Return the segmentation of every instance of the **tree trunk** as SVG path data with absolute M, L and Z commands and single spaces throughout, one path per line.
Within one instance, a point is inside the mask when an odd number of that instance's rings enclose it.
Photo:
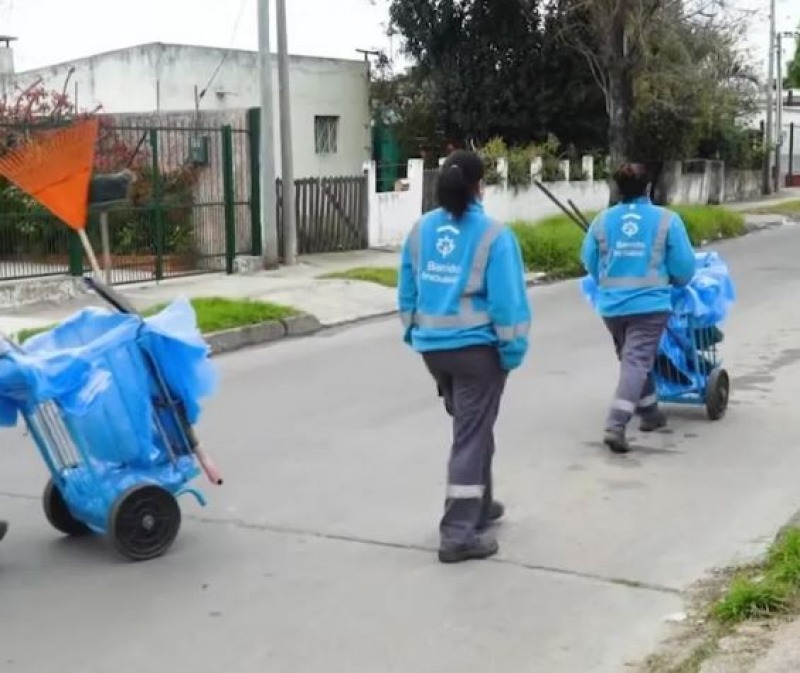
M 633 75 L 628 62 L 628 53 L 626 31 L 626 25 L 629 12 L 627 0 L 619 0 L 612 22 L 609 47 L 611 56 L 608 72 L 609 145 L 611 170 L 615 171 L 622 162 L 629 160 L 632 109 L 634 102 Z M 610 199 L 611 204 L 618 202 L 616 187 L 612 184 Z

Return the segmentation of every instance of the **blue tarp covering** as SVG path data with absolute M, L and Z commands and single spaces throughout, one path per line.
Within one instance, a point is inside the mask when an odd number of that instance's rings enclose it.
M 726 264 L 717 252 L 709 251 L 695 254 L 697 272 L 687 287 L 673 288 L 672 295 L 673 312 L 659 346 L 659 354 L 655 372 L 658 392 L 662 398 L 676 397 L 704 389 L 703 381 L 710 371 L 708 364 L 696 353 L 699 345 L 709 346 L 721 340 L 723 335 L 717 328 L 725 321 L 736 298 L 736 292 Z M 581 279 L 581 291 L 594 308 L 599 288 L 591 275 Z
M 19 412 L 29 413 L 36 404 L 56 399 L 74 438 L 89 459 L 90 463 L 70 472 L 65 495 L 74 513 L 89 523 L 103 522 L 114 496 L 137 482 L 148 481 L 176 490 L 198 472 L 192 458 L 186 456 L 173 467 L 155 425 L 152 397 L 156 387 L 143 353 L 150 352 L 170 390 L 183 402 L 190 424 L 198 421 L 202 399 L 216 391 L 217 374 L 209 358 L 209 349 L 198 329 L 193 309 L 187 300 L 178 300 L 156 315 L 147 319 L 95 308 L 82 310 L 54 329 L 27 340 L 22 353 L 8 350 L 0 358 L 0 426 L 15 426 Z M 158 414 L 171 437 L 176 429 L 168 413 Z

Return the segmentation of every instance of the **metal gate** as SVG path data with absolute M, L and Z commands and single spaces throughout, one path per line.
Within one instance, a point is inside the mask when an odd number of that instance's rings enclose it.
M 309 254 L 367 249 L 368 245 L 368 186 L 366 176 L 351 176 L 353 177 L 300 179 L 295 181 L 295 210 L 297 229 L 297 254 Z M 279 178 L 277 182 L 278 234 L 280 250 L 283 250 L 283 183 Z
M 423 175 L 423 213 L 436 209 L 438 207 L 437 196 L 437 185 L 439 169 L 425 169 Z
M 104 173 L 128 169 L 136 175 L 131 201 L 108 210 L 108 232 L 112 280 L 115 284 L 140 282 L 217 271 L 233 272 L 233 261 L 237 254 L 260 254 L 260 224 L 257 203 L 252 203 L 253 142 L 248 128 L 216 127 L 182 123 L 179 117 L 170 124 L 168 116 L 163 126 L 148 125 L 146 118 L 130 119 L 102 118 L 94 171 Z M 80 275 L 89 270 L 76 237 L 68 228 L 9 186 L 0 184 L 0 280 L 39 277 L 66 274 Z M 99 212 L 91 212 L 86 231 L 99 255 L 102 245 Z

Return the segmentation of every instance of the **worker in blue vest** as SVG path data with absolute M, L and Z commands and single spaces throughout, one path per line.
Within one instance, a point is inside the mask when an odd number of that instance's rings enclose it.
M 531 316 L 520 249 L 514 233 L 485 214 L 482 202 L 484 166 L 477 154 L 461 150 L 451 153 L 439 172 L 437 192 L 440 207 L 424 215 L 411 231 L 403 247 L 399 281 L 399 310 L 405 330 L 405 341 L 421 354 L 453 419 L 453 437 L 449 463 L 444 516 L 441 521 L 439 560 L 445 564 L 487 558 L 497 553 L 499 545 L 486 529 L 505 514 L 503 505 L 492 497 L 492 463 L 495 447 L 493 433 L 508 372 L 520 366 L 527 352 Z
M 672 309 L 672 285 L 685 286 L 695 274 L 695 255 L 685 227 L 678 213 L 652 204 L 648 197 L 650 180 L 646 167 L 641 164 L 625 163 L 613 175 L 622 201 L 600 213 L 592 224 L 584 240 L 582 251 L 583 265 L 599 286 L 597 309 L 613 338 L 616 352 L 621 364 L 618 386 L 606 422 L 604 442 L 614 453 L 626 453 L 630 449 L 626 436 L 626 429 L 635 413 L 641 416 L 641 430 L 649 433 L 666 426 L 666 418 L 659 408 L 652 372 L 660 340 L 665 329 Z

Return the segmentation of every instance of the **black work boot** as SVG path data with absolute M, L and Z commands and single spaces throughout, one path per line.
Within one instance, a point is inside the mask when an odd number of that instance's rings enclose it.
M 489 506 L 484 518 L 479 527 L 479 530 L 484 530 L 490 525 L 502 519 L 505 513 L 505 508 L 502 502 L 493 500 Z
M 499 550 L 499 546 L 496 540 L 482 536 L 478 536 L 473 544 L 462 546 L 442 546 L 438 552 L 439 562 L 446 564 L 451 564 L 474 560 L 484 560 L 497 554 Z
M 614 454 L 624 454 L 630 452 L 630 447 L 626 438 L 625 431 L 622 427 L 618 429 L 606 429 L 604 436 L 604 443 Z
M 8 523 L 5 521 L 0 520 L 0 540 L 2 540 L 5 536 L 8 530 Z
M 667 417 L 662 411 L 658 409 L 650 413 L 642 416 L 640 427 L 640 432 L 651 433 L 660 430 L 666 427 L 667 423 Z

